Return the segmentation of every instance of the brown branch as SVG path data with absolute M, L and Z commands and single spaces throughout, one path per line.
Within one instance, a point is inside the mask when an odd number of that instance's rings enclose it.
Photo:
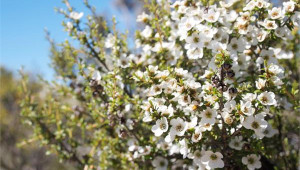
M 222 117 L 222 130 L 221 135 L 223 146 L 222 153 L 224 157 L 224 169 L 228 169 L 228 164 L 226 152 L 227 146 L 226 132 L 224 119 Z M 222 86 L 221 92 L 220 105 L 220 113 L 221 113 L 224 107 L 224 103 L 223 98 L 224 100 L 223 93 L 223 88 Z M 220 81 L 223 85 L 224 79 L 224 71 L 222 66 L 220 67 L 221 71 L 220 75 L 221 79 Z

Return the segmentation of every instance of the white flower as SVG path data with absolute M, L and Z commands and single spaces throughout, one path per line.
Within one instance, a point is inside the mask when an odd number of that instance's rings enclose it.
M 137 16 L 137 20 L 135 21 L 140 22 L 145 22 L 151 17 L 149 15 L 144 12 L 143 13 Z
M 180 23 L 178 25 L 179 29 L 180 27 L 179 32 L 181 39 L 185 39 L 187 36 L 187 31 L 188 31 L 194 27 L 195 25 L 194 18 L 190 17 L 183 17 L 180 21 Z
M 224 106 L 223 111 L 227 112 L 231 112 L 236 108 L 236 104 L 235 100 L 230 100 L 228 101 L 224 104 Z
M 81 19 L 83 17 L 84 13 L 82 12 L 79 13 L 74 11 L 72 12 L 71 12 L 69 17 L 72 19 L 77 20 Z
M 166 136 L 165 141 L 168 142 L 172 142 L 175 138 L 176 134 L 178 136 L 183 136 L 185 132 L 187 129 L 187 122 L 186 122 L 182 119 L 178 117 L 179 118 L 173 119 L 170 121 L 170 125 L 172 126 L 170 130 L 170 133 Z
M 283 26 L 285 27 L 278 27 L 275 31 L 275 35 L 284 39 L 290 35 L 290 31 L 288 27 L 287 29 L 287 26 Z M 275 53 L 278 54 L 281 50 L 281 48 L 277 48 Z
M 272 20 L 273 19 L 278 19 L 282 17 L 282 13 L 280 8 L 274 7 L 275 8 L 271 8 L 273 9 L 268 11 L 268 12 Z
M 208 11 L 208 12 L 204 14 L 204 19 L 208 22 L 209 22 L 213 23 L 217 21 L 220 15 L 220 12 L 218 11 L 216 12 L 215 10 L 211 9 L 209 10 Z
M 205 130 L 203 128 L 198 126 L 199 127 L 195 127 L 195 131 L 193 135 L 192 136 L 192 142 L 197 143 L 202 137 L 202 132 Z
M 260 42 L 264 41 L 266 37 L 268 34 L 266 31 L 262 30 L 261 30 L 259 31 L 258 31 L 256 36 L 258 41 L 259 42 Z
M 243 38 L 238 38 L 240 39 L 234 38 L 232 38 L 230 43 L 227 48 L 229 51 L 236 52 L 243 52 L 245 49 L 246 44 Z
M 173 155 L 174 153 L 177 154 L 175 153 L 180 153 L 180 148 L 178 147 L 180 147 L 176 142 L 175 144 L 171 144 L 169 151 L 169 155 Z
M 251 170 L 257 169 L 261 168 L 260 156 L 258 156 L 254 154 L 249 154 L 251 155 L 247 155 L 247 156 L 242 158 L 242 163 L 247 166 L 248 169 Z
M 271 49 L 267 50 L 264 49 L 260 52 L 259 57 L 260 55 L 259 59 L 261 57 L 262 62 L 263 64 L 263 60 L 265 59 L 268 61 L 268 65 L 269 64 L 277 63 L 278 62 L 276 58 L 275 57 L 274 50 Z
M 162 87 L 159 85 L 153 85 L 150 89 L 148 95 L 149 96 L 154 96 L 158 95 L 162 93 Z
M 279 59 L 292 59 L 294 57 L 294 53 L 290 51 L 288 52 L 280 49 L 280 51 L 276 53 L 276 58 Z
M 206 101 L 211 104 L 214 104 L 218 98 L 217 96 L 213 95 L 206 95 L 204 96 L 203 97 L 204 101 Z
M 151 127 L 153 128 L 151 129 L 153 133 L 154 131 L 155 135 L 156 136 L 161 136 L 162 134 L 163 133 L 167 131 L 168 129 L 168 122 L 166 118 L 165 117 L 161 117 L 163 118 L 157 120 L 155 125 Z
M 114 46 L 115 44 L 115 36 L 114 35 L 110 33 L 109 35 L 108 33 L 108 35 L 105 42 L 105 46 L 106 48 L 110 48 Z
M 288 12 L 293 12 L 295 8 L 295 2 L 291 0 L 287 2 L 283 2 L 283 6 L 285 11 Z
M 134 139 L 129 139 L 127 143 L 128 147 L 129 146 L 128 150 L 131 152 L 132 152 L 138 148 L 138 144 L 137 146 L 138 141 Z
M 263 89 L 264 88 L 266 84 L 266 80 L 259 78 L 258 81 L 254 82 L 256 83 L 256 88 L 259 89 Z
M 139 81 L 143 79 L 145 75 L 143 74 L 145 73 L 139 70 L 137 70 L 134 74 L 133 78 L 134 80 Z
M 252 1 L 254 0 L 250 1 L 249 2 L 243 9 L 244 11 L 248 11 L 249 10 L 250 11 L 254 9 L 256 4 L 256 1 Z
M 163 150 L 168 150 L 172 144 L 164 141 L 162 141 L 158 143 L 157 146 L 159 148 Z
M 276 95 L 272 92 L 268 92 L 266 91 L 258 95 L 257 99 L 264 105 L 276 105 L 277 101 L 276 103 L 275 96 Z
M 195 48 L 188 49 L 187 53 L 187 57 L 192 60 L 195 59 L 199 59 L 203 57 L 203 49 L 201 48 L 197 48 L 199 47 Z
M 264 119 L 263 113 L 261 113 L 256 115 L 254 116 L 256 117 L 250 116 L 246 117 L 244 121 L 243 120 L 242 124 L 245 128 L 254 130 L 256 135 L 260 138 L 260 139 L 264 137 L 263 131 L 266 129 L 268 124 Z
M 102 79 L 100 72 L 97 70 L 91 69 L 94 70 L 92 75 L 91 79 L 97 82 L 98 83 L 100 83 L 101 77 Z
M 188 125 L 187 129 L 190 129 L 195 128 L 196 124 L 197 126 L 198 121 L 198 117 L 196 116 L 192 116 L 191 119 L 190 123 L 189 121 L 188 123 L 187 127 Z
M 160 156 L 157 156 L 152 162 L 152 164 L 155 168 L 157 170 L 167 170 L 168 164 L 168 163 L 167 159 L 164 158 Z
M 169 117 L 173 116 L 174 110 L 171 104 L 168 106 L 168 107 L 164 105 L 159 106 L 158 111 L 159 112 L 160 112 L 162 116 L 168 116 Z
M 268 3 L 264 0 L 257 0 L 255 5 L 259 8 L 265 8 L 269 6 L 271 4 Z
M 128 58 L 126 54 L 122 54 L 120 57 L 120 59 L 118 61 L 118 66 L 122 67 L 120 68 L 125 68 L 129 67 L 130 62 L 130 58 L 129 57 Z
M 72 31 L 71 30 L 73 27 L 73 23 L 71 22 L 67 22 L 66 25 L 68 31 Z
M 133 124 L 134 124 L 132 119 L 127 119 L 126 121 L 126 125 L 128 128 L 128 129 L 132 130 L 133 128 Z
M 252 101 L 256 99 L 257 95 L 252 93 L 248 93 L 242 96 L 243 100 L 252 102 Z
M 225 8 L 229 8 L 230 7 L 239 0 L 230 0 L 225 2 L 221 1 L 219 2 L 221 7 Z
M 210 170 L 211 169 L 219 168 L 223 168 L 224 167 L 224 163 L 222 159 L 223 157 L 223 155 L 219 152 L 215 152 L 215 153 L 211 151 L 207 151 L 206 150 L 205 155 L 203 155 L 201 159 L 202 163 L 206 166 L 206 168 Z
M 300 26 L 300 12 L 298 11 L 294 12 L 296 13 L 291 17 L 291 19 L 293 23 L 296 27 Z
M 234 122 L 233 121 L 232 115 L 226 112 L 222 114 L 222 116 L 224 120 L 225 123 L 230 125 Z
M 170 72 L 168 70 L 164 70 L 162 71 L 157 71 L 156 70 L 155 75 L 156 73 L 155 78 L 160 79 L 164 79 L 169 76 Z
M 196 32 L 194 32 L 194 33 L 186 38 L 186 42 L 187 44 L 185 46 L 186 49 L 190 49 L 199 48 L 203 47 L 203 43 L 200 37 L 200 34 Z
M 173 79 L 168 79 L 167 81 L 163 81 L 161 84 L 161 85 L 163 88 L 165 93 L 170 94 L 174 91 L 176 90 L 177 84 L 177 80 L 172 78 Z
M 245 115 L 250 116 L 254 114 L 255 110 L 252 106 L 251 101 L 246 101 L 245 104 L 242 100 L 241 103 L 241 110 Z
M 183 77 L 187 75 L 188 74 L 188 70 L 184 70 L 183 68 L 175 68 L 175 70 L 174 70 L 176 74 L 176 76 Z
M 202 90 L 211 91 L 213 89 L 213 85 L 206 81 L 204 85 L 202 86 Z M 212 74 L 211 71 L 210 73 Z
M 282 69 L 281 67 L 277 65 L 272 63 L 272 64 L 269 65 L 268 69 L 269 73 L 271 73 L 275 75 L 281 74 L 284 73 L 283 67 Z
M 278 26 L 275 21 L 268 20 L 266 19 L 262 24 L 265 28 L 271 30 L 275 30 Z
M 152 34 L 152 30 L 150 26 L 147 25 L 143 31 L 141 33 L 142 36 L 146 38 L 150 38 Z
M 277 86 L 279 89 L 282 84 L 283 86 L 283 84 L 282 80 L 278 77 L 277 76 L 273 76 L 272 75 L 271 80 L 274 84 L 276 86 Z
M 158 69 L 158 66 L 149 65 L 148 67 L 148 71 L 151 73 L 155 73 Z
M 185 140 L 186 139 L 183 139 L 179 141 L 180 148 L 180 152 L 183 156 L 183 158 L 186 158 L 187 154 L 188 156 L 189 150 L 188 145 L 187 144 Z
M 201 160 L 202 156 L 206 155 L 205 154 L 205 152 L 203 149 L 202 151 L 196 150 L 193 154 L 193 162 L 198 165 L 202 165 L 202 161 Z
M 250 31 L 252 27 L 248 25 L 250 24 L 246 23 L 237 22 L 235 25 L 235 28 L 237 28 L 239 34 L 245 35 Z
M 267 128 L 263 131 L 265 132 L 263 132 L 266 137 L 270 138 L 274 136 L 274 135 L 279 133 L 279 131 L 278 130 L 273 128 L 271 125 L 272 124 L 268 124 Z
M 237 22 L 242 23 L 240 24 L 245 24 L 250 21 L 250 17 L 251 17 L 249 12 L 241 12 L 240 15 L 241 16 L 237 18 Z
M 184 82 L 185 86 L 191 89 L 195 89 L 193 90 L 200 88 L 201 86 L 201 84 L 200 83 L 193 80 L 187 80 L 185 81 Z
M 199 116 L 201 117 L 201 121 L 200 124 L 214 124 L 216 120 L 215 119 L 217 115 L 217 111 L 215 109 L 207 108 L 204 112 L 203 110 Z
M 203 131 L 211 131 L 212 129 L 212 125 L 210 124 L 199 124 L 203 129 Z
M 191 103 L 191 99 L 189 95 L 181 95 L 179 98 L 178 103 L 182 106 L 186 106 L 190 104 Z
M 237 136 L 232 139 L 231 140 L 229 143 L 229 147 L 233 149 L 240 150 L 242 149 L 243 145 L 245 142 L 241 141 L 243 140 L 243 137 L 241 136 Z
M 139 147 L 138 150 L 139 154 L 140 152 L 140 155 L 146 155 L 150 154 L 151 150 L 151 146 L 147 146 L 143 147 Z
M 152 121 L 152 118 L 149 111 L 145 111 L 145 113 L 143 119 L 144 122 L 148 122 Z
M 200 32 L 200 36 L 202 41 L 204 44 L 204 45 L 209 46 L 206 43 L 208 42 L 209 43 L 214 36 L 218 31 L 218 29 L 214 27 L 206 25 L 201 25 L 201 24 L 197 26 L 197 30 Z
M 227 12 L 225 17 L 226 21 L 231 22 L 233 22 L 237 19 L 238 15 L 236 11 L 232 10 L 228 12 Z M 220 4 L 222 2 L 221 0 Z

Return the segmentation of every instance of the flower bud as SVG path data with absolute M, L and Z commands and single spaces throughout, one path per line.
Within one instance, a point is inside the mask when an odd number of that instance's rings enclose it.
M 121 124 L 125 124 L 126 123 L 126 119 L 123 117 L 121 117 L 120 120 Z
M 236 88 L 231 87 L 229 90 L 229 93 L 232 94 L 236 94 L 238 92 Z
M 219 81 L 219 77 L 217 75 L 213 75 L 211 79 L 212 81 L 216 81 L 214 80 Z
M 92 93 L 93 97 L 99 97 L 99 92 L 97 91 L 95 91 Z
M 217 87 L 220 91 L 225 92 L 226 90 L 227 92 L 228 86 L 220 82 Z
M 126 130 L 122 129 L 121 128 L 119 136 L 122 138 L 125 138 L 127 135 Z
M 91 78 L 89 85 L 90 83 L 90 85 L 92 88 L 97 86 L 97 84 L 98 84 L 96 80 L 92 79 Z
M 227 71 L 227 70 L 231 69 L 232 65 L 227 63 L 226 63 L 222 65 L 223 69 Z
M 225 115 L 224 121 L 226 124 L 231 125 L 233 122 L 233 118 L 228 115 L 226 117 Z
M 233 70 L 229 70 L 229 72 L 228 70 L 226 74 L 228 78 L 232 78 L 236 75 L 235 74 Z

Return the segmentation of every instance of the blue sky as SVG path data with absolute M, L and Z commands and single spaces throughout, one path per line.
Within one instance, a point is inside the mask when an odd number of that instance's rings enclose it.
M 54 72 L 52 70 L 49 66 L 50 62 L 49 53 L 49 43 L 46 41 L 44 29 L 45 27 L 50 33 L 52 38 L 57 42 L 61 42 L 68 38 L 67 33 L 63 31 L 61 24 L 64 18 L 59 14 L 54 11 L 54 7 L 60 7 L 65 8 L 64 4 L 59 0 L 0 0 L 0 11 L 1 20 L 0 25 L 0 64 L 15 72 L 23 66 L 24 66 L 25 70 L 35 74 L 41 74 L 44 78 L 49 80 L 53 79 Z M 120 22 L 118 26 L 121 31 L 124 31 L 128 25 L 124 24 L 125 19 L 121 11 L 113 5 L 113 0 L 90 0 L 90 3 L 96 7 L 99 14 L 105 14 L 109 19 L 114 14 Z M 82 11 L 86 13 L 83 17 L 87 16 L 87 11 L 84 7 L 82 0 L 70 0 L 71 5 L 78 11 Z

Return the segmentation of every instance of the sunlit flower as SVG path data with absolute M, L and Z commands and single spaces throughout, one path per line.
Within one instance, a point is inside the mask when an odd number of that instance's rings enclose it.
M 278 26 L 275 21 L 267 20 L 265 20 L 262 24 L 265 28 L 271 30 L 275 30 Z
M 84 13 L 82 12 L 79 13 L 74 11 L 70 13 L 70 18 L 75 20 L 79 20 L 83 17 Z
M 285 11 L 288 12 L 293 12 L 295 8 L 295 2 L 291 0 L 287 2 L 283 2 L 283 6 Z
M 192 142 L 196 143 L 197 142 L 202 138 L 202 132 L 205 130 L 201 127 L 197 127 L 196 126 L 195 131 L 192 136 Z
M 264 92 L 258 95 L 257 99 L 264 105 L 276 105 L 277 101 L 276 103 L 275 96 L 276 95 L 272 92 L 266 92 L 268 91 Z
M 255 82 L 256 84 L 256 88 L 259 89 L 263 89 L 264 88 L 266 84 L 266 80 L 260 78 Z
M 222 168 L 224 167 L 224 163 L 222 159 L 223 157 L 223 155 L 219 152 L 215 152 L 215 153 L 211 151 L 206 151 L 204 155 L 202 156 L 201 160 L 204 165 L 206 165 L 206 168 L 209 169 Z
M 256 109 L 252 107 L 251 101 L 247 101 L 245 102 L 241 101 L 241 107 L 240 105 L 241 109 L 241 110 L 245 115 L 250 116 L 254 114 L 255 110 Z
M 216 110 L 209 108 L 205 109 L 207 110 L 202 111 L 200 115 L 199 115 L 201 118 L 201 122 L 199 123 L 204 124 L 214 124 L 216 120 L 215 119 L 217 115 L 217 114 Z
M 263 131 L 267 128 L 268 124 L 264 119 L 264 116 L 263 118 L 262 113 L 261 113 L 259 114 L 258 114 L 254 116 L 249 116 L 245 118 L 244 122 L 242 122 L 242 124 L 245 128 L 254 130 L 256 135 L 260 138 L 260 139 L 264 137 Z
M 282 13 L 280 8 L 275 7 L 270 10 L 268 12 L 272 20 L 273 19 L 278 19 L 282 17 Z
M 157 120 L 155 125 L 153 126 L 152 127 L 152 132 L 154 132 L 155 136 L 161 136 L 162 134 L 163 133 L 167 131 L 168 129 L 168 122 L 166 118 L 165 117 L 161 117 L 163 118 Z

